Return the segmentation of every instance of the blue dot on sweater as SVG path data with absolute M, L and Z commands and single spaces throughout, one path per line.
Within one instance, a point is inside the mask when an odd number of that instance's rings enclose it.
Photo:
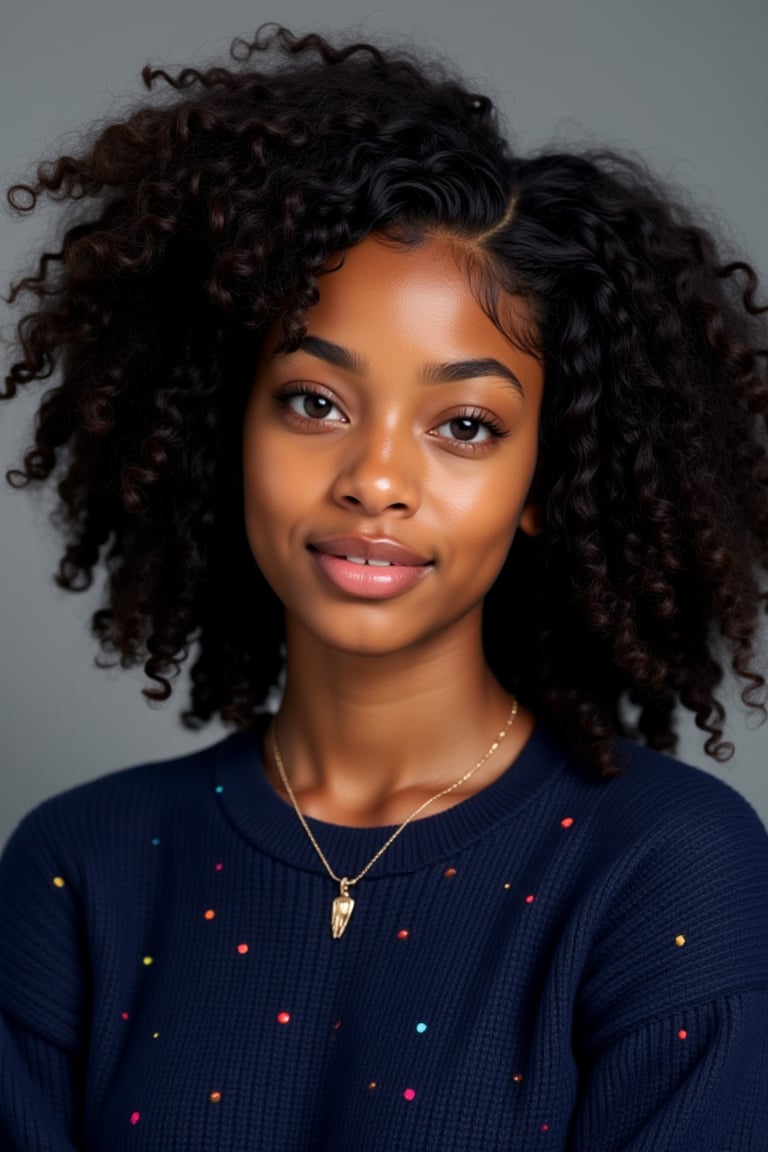
M 224 787 L 223 789 L 223 785 L 220 784 L 215 787 L 215 791 L 218 795 L 219 794 L 223 793 Z
M 153 837 L 151 841 L 152 845 L 155 846 L 159 846 L 161 842 L 160 838 L 158 837 Z
M 416 1031 L 422 1035 L 427 1029 L 427 1024 L 423 1022 L 419 1022 L 416 1026 Z

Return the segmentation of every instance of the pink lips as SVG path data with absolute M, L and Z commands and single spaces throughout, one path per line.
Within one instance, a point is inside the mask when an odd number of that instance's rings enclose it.
M 359 536 L 328 537 L 312 543 L 310 552 L 326 580 L 337 589 L 353 596 L 370 599 L 384 599 L 401 594 L 421 581 L 432 566 L 429 560 L 395 541 L 386 539 L 375 539 Z

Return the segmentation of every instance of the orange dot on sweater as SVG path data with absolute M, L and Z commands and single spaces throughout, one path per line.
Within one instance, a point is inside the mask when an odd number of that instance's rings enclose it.
M 570 828 L 574 823 L 574 819 L 571 817 L 567 817 L 560 821 L 563 828 Z
M 220 1091 L 212 1091 L 209 1096 L 209 1101 L 212 1103 L 218 1103 L 222 1100 L 222 1095 Z
M 212 909 L 207 909 L 204 914 L 204 918 L 209 921 L 215 918 L 215 911 Z

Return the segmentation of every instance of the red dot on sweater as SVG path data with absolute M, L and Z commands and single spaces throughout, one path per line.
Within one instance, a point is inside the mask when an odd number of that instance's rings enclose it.
M 545 1123 L 541 1125 L 541 1129 L 539 1129 L 543 1132 L 545 1132 L 549 1131 L 549 1125 Z
M 129 1018 L 129 1014 L 126 1010 L 121 1013 L 121 1019 L 126 1022 Z
M 533 894 L 529 894 L 525 899 L 526 904 L 531 904 L 535 901 L 535 897 Z
M 406 1088 L 403 1093 L 404 1100 L 410 1101 L 414 1100 L 416 1096 L 416 1091 L 412 1088 Z
M 573 817 L 567 817 L 560 821 L 563 828 L 569 828 L 573 825 L 574 821 Z
M 338 1030 L 340 1029 L 342 1025 L 342 1021 L 341 1020 L 337 1020 L 334 1024 L 333 1026 L 334 1030 Z
M 405 929 L 398 930 L 397 937 L 398 939 L 403 940 L 407 939 L 409 936 L 409 931 Z
M 131 1114 L 130 1121 L 131 1125 L 136 1125 L 140 1121 L 141 1115 L 138 1111 L 135 1111 Z
M 515 1083 L 521 1083 L 523 1080 L 523 1075 L 520 1073 L 515 1073 L 512 1078 Z
M 277 1014 L 277 1022 L 283 1025 L 289 1023 L 291 1018 L 290 1013 L 283 1011 Z
M 688 1034 L 686 1030 L 681 1029 L 677 1034 L 679 1040 L 683 1040 L 687 1039 Z
M 444 871 L 443 876 L 446 878 L 451 878 L 457 875 L 457 869 L 453 867 L 449 867 Z
M 247 954 L 249 950 L 249 945 L 246 943 L 240 943 L 237 947 L 238 953 L 242 955 Z

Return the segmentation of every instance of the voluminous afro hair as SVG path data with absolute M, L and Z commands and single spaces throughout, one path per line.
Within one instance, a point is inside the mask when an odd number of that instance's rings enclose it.
M 194 646 L 187 727 L 199 727 L 215 714 L 240 728 L 252 725 L 280 671 L 283 628 L 280 606 L 249 554 L 243 523 L 240 463 L 243 412 L 262 333 L 280 316 L 289 348 L 298 346 L 328 261 L 374 231 L 414 245 L 435 232 L 453 239 L 482 305 L 499 324 L 501 292 L 523 296 L 530 324 L 508 336 L 540 355 L 546 372 L 535 490 L 544 506 L 544 531 L 534 539 L 519 533 L 485 605 L 486 654 L 498 678 L 604 776 L 620 768 L 617 733 L 675 751 L 674 711 L 678 702 L 695 713 L 709 755 L 727 760 L 734 746 L 721 740 L 725 710 L 713 694 L 723 675 L 716 645 L 725 642 L 734 672 L 747 682 L 741 701 L 764 714 L 764 677 L 750 666 L 764 593 L 757 582 L 768 560 L 766 332 L 752 268 L 741 260 L 723 260 L 714 239 L 638 160 L 608 152 L 547 151 L 517 157 L 503 138 L 491 100 L 467 90 L 445 65 L 410 53 L 266 27 L 251 42 L 235 41 L 230 67 L 142 72 L 148 90 L 163 81 L 167 90 L 85 139 L 80 152 L 40 164 L 34 180 L 11 188 L 8 199 L 19 212 L 30 212 L 43 196 L 69 205 L 62 243 L 11 289 L 11 301 L 32 296 L 35 305 L 18 322 L 18 359 L 9 367 L 3 399 L 36 380 L 58 379 L 39 403 L 33 444 L 7 480 L 17 486 L 56 480 L 56 522 L 67 538 L 56 581 L 71 592 L 89 587 L 97 564 L 107 568 L 107 601 L 91 618 L 101 649 L 126 667 L 144 663 L 149 700 L 163 701 Z

